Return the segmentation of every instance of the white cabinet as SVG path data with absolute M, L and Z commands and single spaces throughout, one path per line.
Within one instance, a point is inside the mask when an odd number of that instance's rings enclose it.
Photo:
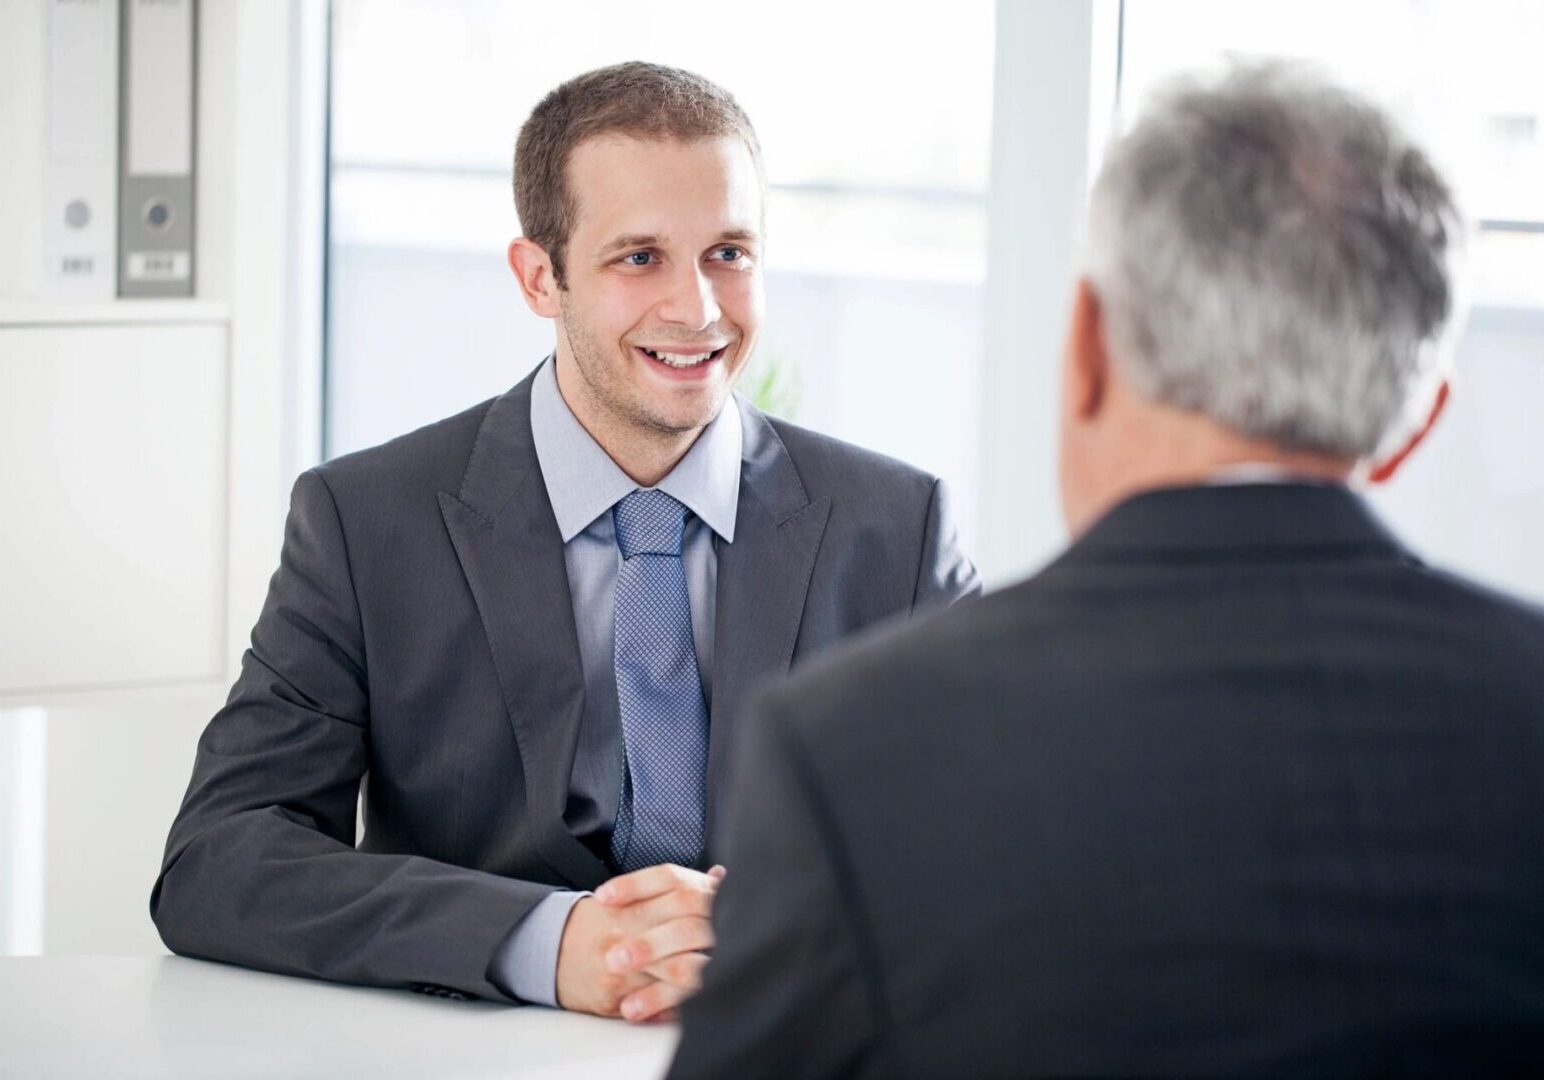
M 0 325 L 0 563 L 0 694 L 113 685 L 181 683 L 222 678 L 225 660 L 227 330 L 223 321 L 32 324 L 13 320 Z
M 0 952 L 159 952 L 146 904 L 172 817 L 185 788 L 198 733 L 223 700 L 278 557 L 287 493 L 295 473 L 314 462 L 318 423 L 327 4 L 303 0 L 220 0 L 198 3 L 197 299 L 60 304 L 39 299 L 45 3 L 0 1 L 0 342 Z

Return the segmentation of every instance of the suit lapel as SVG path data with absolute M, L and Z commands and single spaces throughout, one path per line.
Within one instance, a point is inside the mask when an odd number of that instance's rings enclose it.
M 737 398 L 743 421 L 742 473 L 734 541 L 719 547 L 714 641 L 708 787 L 708 816 L 711 827 L 726 758 L 749 696 L 766 678 L 787 673 L 793 655 L 813 569 L 830 510 L 829 497 L 811 502 L 782 442 L 763 414 Z
M 584 681 L 561 541 L 530 434 L 530 378 L 493 403 L 485 417 L 458 494 L 439 493 L 440 508 L 487 635 L 508 713 L 522 759 L 529 813 L 543 859 L 573 885 L 590 889 L 608 876 L 605 866 L 567 830 L 563 818 L 585 699 Z

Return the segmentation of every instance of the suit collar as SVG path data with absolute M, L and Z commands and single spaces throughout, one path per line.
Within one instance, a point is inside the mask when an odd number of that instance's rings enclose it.
M 736 392 L 733 401 L 739 412 L 741 431 L 741 496 L 750 493 L 779 525 L 811 504 L 809 496 L 786 448 L 767 416 Z
M 708 809 L 710 829 L 720 797 L 724 766 L 750 696 L 766 681 L 786 673 L 792 661 L 816 559 L 831 509 L 830 497 L 811 500 L 787 450 L 767 416 L 736 395 L 743 432 L 738 526 L 734 543 L 719 545 L 712 686 Z
M 1118 556 L 1123 553 L 1210 554 L 1313 550 L 1359 551 L 1409 557 L 1403 547 L 1360 497 L 1342 485 L 1303 482 L 1162 488 L 1131 496 L 1104 515 L 1069 548 L 1068 558 Z
M 561 539 L 533 446 L 530 422 L 531 377 L 527 378 L 493 403 L 485 414 L 458 493 L 440 492 L 441 512 L 486 634 L 524 772 L 526 806 L 523 827 L 530 830 L 540 854 L 559 876 L 576 887 L 591 888 L 607 877 L 605 866 L 567 831 L 563 818 L 584 704 L 585 686 Z
M 530 395 L 537 372 L 533 372 L 492 403 L 483 418 L 456 499 L 490 524 L 497 520 L 514 497 L 538 469 L 530 420 Z

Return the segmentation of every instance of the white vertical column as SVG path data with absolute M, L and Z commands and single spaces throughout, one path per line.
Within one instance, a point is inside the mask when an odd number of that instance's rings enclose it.
M 0 709 L 0 955 L 39 955 L 43 952 L 46 801 L 46 713 L 39 707 Z
M 229 112 L 233 162 L 229 281 L 232 316 L 231 350 L 228 658 L 235 671 L 277 562 L 289 488 L 297 472 L 314 463 L 319 452 L 322 258 L 324 253 L 326 5 L 319 0 L 243 0 L 224 11 L 237 46 Z
M 998 0 L 985 349 L 982 373 L 978 560 L 989 588 L 1008 583 L 1036 567 L 1061 546 L 1064 538 L 1056 486 L 1055 458 L 1060 352 L 1087 191 L 1112 118 L 1116 90 L 1120 11 L 1118 0 Z

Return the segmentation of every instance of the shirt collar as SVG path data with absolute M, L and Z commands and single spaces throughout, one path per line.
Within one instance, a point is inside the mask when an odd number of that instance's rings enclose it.
M 1282 465 L 1266 462 L 1244 462 L 1219 468 L 1208 475 L 1205 482 L 1210 485 L 1219 486 L 1271 483 L 1290 483 L 1300 481 L 1301 477 Z
M 622 471 L 578 421 L 561 395 L 555 372 L 555 358 L 549 357 L 535 376 L 531 393 L 531 426 L 534 448 L 563 543 L 567 543 L 639 486 Z M 737 403 L 731 398 L 702 432 L 685 455 L 656 486 L 692 511 L 726 542 L 733 542 L 737 514 L 742 446 L 742 425 Z

